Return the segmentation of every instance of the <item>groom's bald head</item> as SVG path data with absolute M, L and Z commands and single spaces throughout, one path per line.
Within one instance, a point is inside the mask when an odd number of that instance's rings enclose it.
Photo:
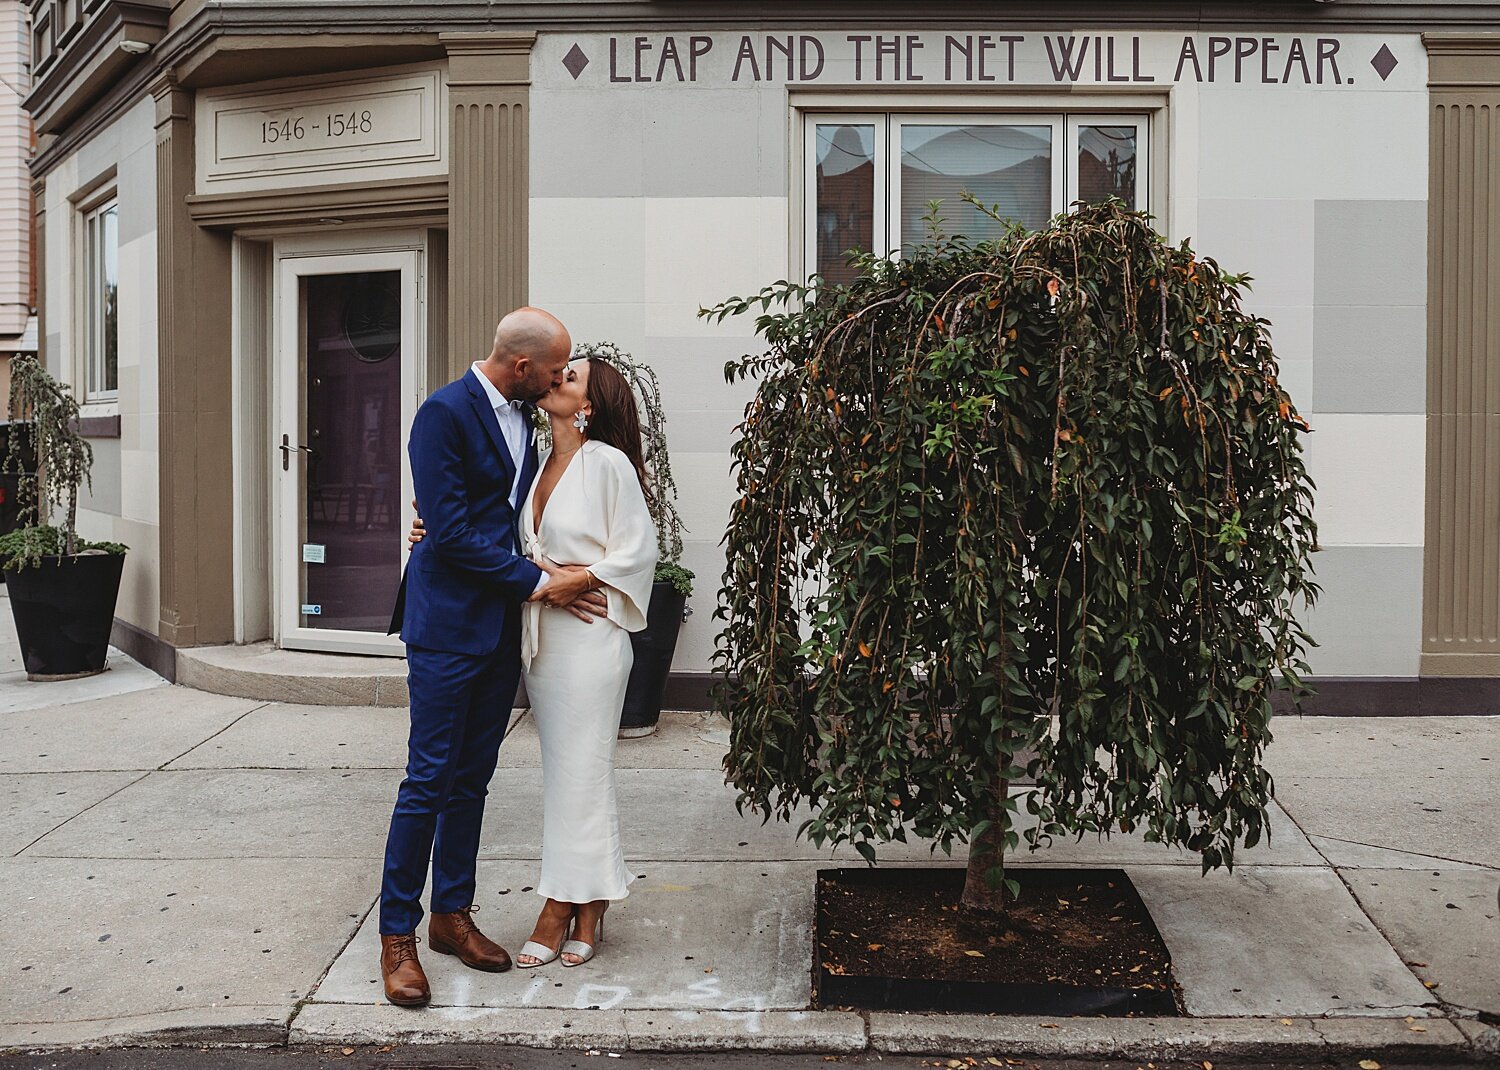
M 571 339 L 565 327 L 555 316 L 541 309 L 527 306 L 514 310 L 501 319 L 497 326 L 494 343 L 493 356 L 498 358 L 528 356 L 534 357 L 559 347 L 571 351 Z
M 572 342 L 568 331 L 556 317 L 544 310 L 528 306 L 509 312 L 497 325 L 492 352 L 487 362 L 487 373 L 507 398 L 534 401 L 560 382 L 571 352 Z

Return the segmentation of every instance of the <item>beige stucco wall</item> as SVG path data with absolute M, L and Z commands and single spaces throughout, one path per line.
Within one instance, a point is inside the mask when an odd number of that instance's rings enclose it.
M 96 185 L 113 168 L 119 208 L 119 389 L 116 403 L 84 405 L 85 416 L 120 416 L 120 438 L 95 438 L 94 488 L 81 502 L 79 528 L 86 537 L 124 542 L 129 548 L 116 617 L 154 634 L 159 620 L 159 548 L 157 331 L 156 160 L 153 105 L 149 98 L 129 109 L 47 174 L 44 201 L 46 336 L 42 346 L 49 370 L 81 392 L 83 375 L 79 345 L 79 217 L 72 198 Z

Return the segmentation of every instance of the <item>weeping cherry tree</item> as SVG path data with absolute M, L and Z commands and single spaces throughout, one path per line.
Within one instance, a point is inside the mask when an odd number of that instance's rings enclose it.
M 1077 208 L 1036 233 L 1015 228 L 983 243 L 943 234 L 934 209 L 931 241 L 896 260 L 862 255 L 853 284 L 779 284 L 703 312 L 718 320 L 760 309 L 756 328 L 769 349 L 728 364 L 727 379 L 757 381 L 732 454 L 738 489 L 725 540 L 728 564 L 718 609 L 717 704 L 733 725 L 726 769 L 743 809 L 784 820 L 811 809 L 799 831 L 818 845 L 849 843 L 873 864 L 876 844 L 918 836 L 944 849 L 970 842 L 965 907 L 1000 911 L 1018 887 L 1003 871 L 1006 853 L 1059 836 L 1141 831 L 1147 839 L 1198 853 L 1204 870 L 1232 866 L 1237 845 L 1253 846 L 1265 833 L 1273 780 L 1262 764 L 1276 688 L 1300 697 L 1308 637 L 1293 612 L 1317 596 L 1308 561 L 1317 539 L 1299 436 L 1310 430 L 1281 385 L 1266 322 L 1244 309 L 1245 283 L 1187 246 L 1166 244 L 1144 216 L 1115 203 Z

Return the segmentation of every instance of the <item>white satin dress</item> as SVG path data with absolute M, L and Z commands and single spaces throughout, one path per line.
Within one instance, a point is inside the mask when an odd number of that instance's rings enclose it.
M 635 469 L 623 452 L 602 442 L 587 441 L 570 459 L 546 503 L 539 531 L 535 523 L 535 482 L 523 510 L 523 550 L 531 560 L 587 567 L 604 587 L 609 615 L 586 624 L 567 611 L 529 602 L 523 618 L 522 653 L 526 687 L 541 743 L 544 801 L 541 877 L 535 889 L 543 897 L 571 903 L 624 899 L 634 878 L 625 864 L 620 833 L 613 759 L 627 681 L 634 660 L 628 632 L 645 629 L 657 555 L 656 533 Z

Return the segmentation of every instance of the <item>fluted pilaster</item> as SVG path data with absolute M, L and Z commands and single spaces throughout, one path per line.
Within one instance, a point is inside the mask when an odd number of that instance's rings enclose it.
M 1430 139 L 1427 431 L 1427 493 L 1422 674 L 1427 675 L 1500 676 L 1500 34 L 1429 34 L 1424 37 L 1430 56 Z
M 489 354 L 495 323 L 506 312 L 527 303 L 529 240 L 529 112 L 530 56 L 535 33 L 441 34 L 449 59 L 450 153 L 449 202 L 449 378 L 459 376 L 472 361 Z

